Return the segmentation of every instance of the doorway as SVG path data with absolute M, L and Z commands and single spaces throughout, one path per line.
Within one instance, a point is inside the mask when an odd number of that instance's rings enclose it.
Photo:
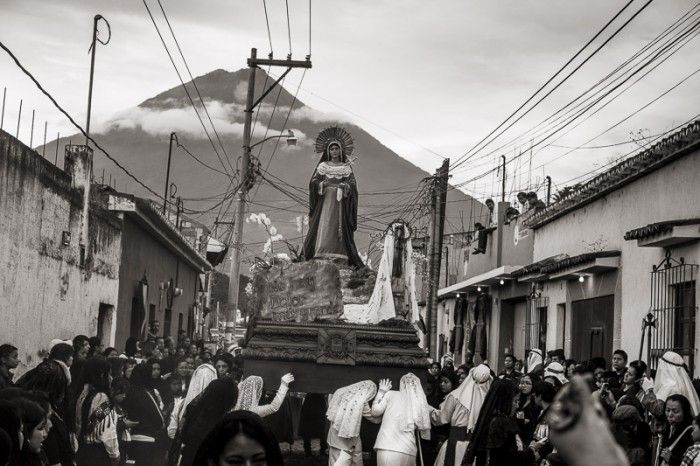
M 596 357 L 603 357 L 608 361 L 612 354 L 613 346 L 614 295 L 606 296 L 572 302 L 571 308 L 572 320 L 572 330 L 571 357 L 576 360 L 583 361 Z

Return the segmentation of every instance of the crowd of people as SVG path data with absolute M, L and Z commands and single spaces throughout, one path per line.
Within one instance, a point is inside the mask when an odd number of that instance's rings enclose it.
M 363 381 L 338 389 L 331 395 L 307 394 L 297 406 L 288 394 L 294 375 L 282 376 L 278 387 L 264 387 L 263 378 L 253 375 L 242 379 L 242 360 L 222 350 L 213 353 L 182 334 L 177 341 L 152 335 L 144 342 L 129 338 L 123 352 L 101 346 L 99 339 L 78 335 L 71 341 L 53 340 L 43 362 L 15 379 L 13 372 L 19 362 L 17 348 L 10 344 L 0 344 L 0 466 L 91 466 L 131 464 L 160 466 L 238 464 L 284 464 L 279 442 L 293 442 L 296 434 L 302 436 L 306 453 L 311 454 L 310 439 L 318 438 L 331 466 L 360 465 L 369 457 L 380 466 L 423 465 L 577 465 L 687 466 L 700 464 L 700 400 L 682 356 L 669 351 L 659 359 L 656 370 L 650 370 L 643 361 L 629 361 L 625 351 L 615 350 L 609 367 L 603 357 L 581 362 L 565 359 L 563 349 L 544 354 L 536 349 L 530 350 L 525 363 L 508 354 L 498 375 L 487 364 L 454 366 L 449 358 L 431 363 L 426 374 L 405 373 L 395 390 L 390 379 Z M 361 429 L 364 420 L 378 424 L 377 440 L 363 448 Z M 300 427 L 291 433 L 278 426 L 294 423 Z

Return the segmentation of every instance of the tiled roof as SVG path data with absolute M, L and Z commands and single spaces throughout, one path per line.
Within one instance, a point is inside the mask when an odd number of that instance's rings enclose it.
M 587 253 L 570 257 L 557 261 L 550 265 L 541 268 L 540 272 L 550 274 L 558 272 L 562 270 L 599 259 L 599 258 L 616 257 L 621 255 L 620 251 L 600 251 L 598 252 Z
M 611 192 L 633 181 L 654 171 L 677 158 L 687 154 L 692 150 L 700 147 L 700 120 L 696 120 L 682 129 L 665 138 L 651 147 L 619 163 L 610 169 L 596 176 L 589 181 L 573 189 L 571 193 L 559 201 L 534 214 L 523 222 L 526 228 L 538 228 Z
M 543 268 L 556 262 L 559 260 L 563 260 L 564 258 L 560 256 L 554 256 L 556 257 L 551 257 L 535 262 L 515 271 L 511 275 L 512 278 L 518 278 L 527 275 L 535 273 L 541 272 Z
M 671 231 L 675 225 L 676 226 L 700 224 L 700 219 L 695 219 L 675 220 L 659 222 L 647 225 L 646 226 L 631 230 L 625 233 L 624 240 L 635 240 L 644 239 L 648 237 Z

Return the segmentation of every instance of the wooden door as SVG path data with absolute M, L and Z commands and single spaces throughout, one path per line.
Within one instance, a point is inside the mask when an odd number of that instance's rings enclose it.
M 572 352 L 571 357 L 578 361 L 585 361 L 595 357 L 602 357 L 609 361 L 612 355 L 614 304 L 614 295 L 600 297 L 572 302 Z

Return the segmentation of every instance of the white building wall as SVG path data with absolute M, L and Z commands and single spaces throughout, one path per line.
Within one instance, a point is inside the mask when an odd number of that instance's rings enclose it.
M 642 317 L 649 311 L 650 289 L 650 273 L 653 265 L 661 262 L 665 253 L 662 248 L 639 248 L 636 241 L 624 241 L 624 232 L 653 223 L 669 220 L 700 218 L 700 152 L 696 151 L 585 206 L 545 225 L 535 231 L 534 262 L 563 252 L 571 256 L 598 250 L 621 250 L 621 265 L 616 285 L 614 347 L 620 347 L 636 358 L 639 348 Z M 544 296 L 549 296 L 548 330 L 547 343 L 557 346 L 562 329 L 558 328 L 557 305 L 566 301 L 569 314 L 571 297 L 567 295 L 567 286 L 557 282 L 545 283 Z M 698 242 L 672 249 L 673 258 L 684 257 L 688 263 L 700 264 L 700 246 Z M 566 349 L 568 355 L 571 344 L 569 329 L 565 329 Z M 696 290 L 696 296 L 700 296 L 700 290 Z M 567 315 L 567 327 L 571 323 Z M 596 286 L 593 279 L 590 286 Z

